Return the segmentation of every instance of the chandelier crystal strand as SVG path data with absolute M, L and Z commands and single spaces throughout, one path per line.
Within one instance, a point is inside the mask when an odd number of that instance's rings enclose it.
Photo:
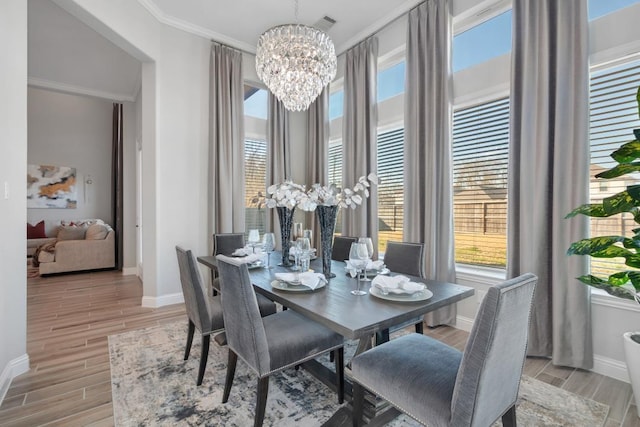
M 256 69 L 258 76 L 278 99 L 283 102 L 285 108 L 291 111 L 302 111 L 308 109 L 309 105 L 315 100 L 325 87 L 335 76 L 337 63 L 334 44 L 327 34 L 315 28 L 299 24 L 289 24 L 275 27 L 268 30 L 260 36 L 257 46 L 256 57 Z

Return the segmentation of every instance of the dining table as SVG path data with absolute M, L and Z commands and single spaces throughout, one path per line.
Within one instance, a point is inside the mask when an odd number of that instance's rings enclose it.
M 421 283 L 426 286 L 426 290 L 415 295 L 383 294 L 376 289 L 371 289 L 371 282 L 361 282 L 361 289 L 367 291 L 366 295 L 354 295 L 350 292 L 357 286 L 357 279 L 347 272 L 345 262 L 333 260 L 331 270 L 336 276 L 328 279 L 327 283 L 314 289 L 298 285 L 290 286 L 276 278 L 276 273 L 291 273 L 291 268 L 271 263 L 272 268 L 268 268 L 261 262 L 248 265 L 250 278 L 256 292 L 327 327 L 343 336 L 348 340 L 357 340 L 358 344 L 354 356 L 372 347 L 376 332 L 388 337 L 388 329 L 412 321 L 428 313 L 470 297 L 475 293 L 473 288 L 452 283 L 406 275 L 412 282 Z M 322 364 L 313 361 L 304 363 L 305 368 L 331 388 L 335 387 L 332 373 Z M 216 256 L 198 256 L 198 261 L 209 268 L 217 269 Z M 319 257 L 310 261 L 310 268 L 316 272 L 322 272 L 322 261 Z M 345 391 L 347 395 L 351 394 L 350 384 L 346 380 Z M 392 276 L 397 274 L 389 270 L 381 272 Z

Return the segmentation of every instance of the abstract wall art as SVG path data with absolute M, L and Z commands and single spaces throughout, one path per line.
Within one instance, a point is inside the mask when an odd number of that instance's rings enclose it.
M 28 165 L 27 178 L 27 208 L 52 208 L 75 209 L 77 204 L 76 169 L 71 167 L 44 165 Z

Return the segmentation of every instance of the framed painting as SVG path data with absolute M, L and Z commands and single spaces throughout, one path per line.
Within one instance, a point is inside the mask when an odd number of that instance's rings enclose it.
M 27 178 L 27 208 L 51 208 L 74 209 L 77 207 L 76 169 L 71 167 L 44 165 L 28 165 Z

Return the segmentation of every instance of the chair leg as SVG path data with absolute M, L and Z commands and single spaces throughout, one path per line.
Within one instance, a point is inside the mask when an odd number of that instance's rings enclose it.
M 352 423 L 353 427 L 359 427 L 364 425 L 363 414 L 363 410 L 364 390 L 361 385 L 354 381 L 352 389 L 353 395 L 353 400 L 352 402 L 353 406 Z
M 331 353 L 336 354 L 335 361 L 336 379 L 337 383 L 338 399 L 338 403 L 341 404 L 344 402 L 344 351 L 342 347 L 337 350 L 332 351 Z
M 184 360 L 187 360 L 190 354 L 190 350 L 192 346 L 192 343 L 195 330 L 195 324 L 190 320 L 189 319 L 188 329 L 188 333 L 187 340 L 184 357 Z
M 376 332 L 375 340 L 376 342 L 376 346 L 384 343 L 389 341 L 389 329 L 386 329 Z
M 234 377 L 237 361 L 237 355 L 229 348 L 228 356 L 227 375 L 226 374 L 225 387 L 224 389 L 222 403 L 226 403 L 228 400 Z
M 257 400 L 255 418 L 254 423 L 254 427 L 261 427 L 263 423 L 268 393 L 269 383 L 269 376 L 258 379 L 258 383 Z
M 502 421 L 503 427 L 515 427 L 517 426 L 516 417 L 516 408 L 515 404 L 510 408 L 508 409 L 502 417 Z
M 202 383 L 204 374 L 206 367 L 208 356 L 210 340 L 210 335 L 202 335 L 202 342 L 201 357 L 199 371 L 198 375 L 197 384 L 199 387 Z
M 415 332 L 419 334 L 423 334 L 423 321 L 419 321 L 421 322 L 415 324 Z

